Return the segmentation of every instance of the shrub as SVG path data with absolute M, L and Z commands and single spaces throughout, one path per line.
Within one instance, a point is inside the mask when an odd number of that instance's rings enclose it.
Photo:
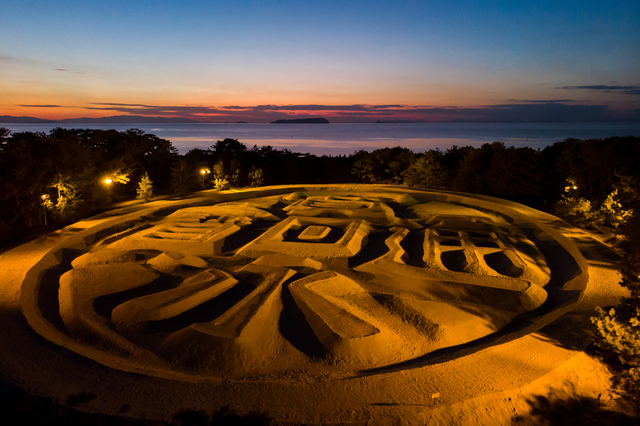
M 226 190 L 230 189 L 231 186 L 228 180 L 226 179 L 215 179 L 214 183 L 215 185 L 215 189 L 220 190 Z
M 260 186 L 264 184 L 264 176 L 263 171 L 262 169 L 255 166 L 253 166 L 249 174 L 250 186 L 255 187 L 256 187 Z
M 592 206 L 590 201 L 584 198 L 567 197 L 563 195 L 561 200 L 557 202 L 554 208 L 556 215 L 568 220 L 570 222 L 575 225 L 584 227 L 593 226 L 595 223 L 597 213 L 592 210 Z
M 138 186 L 137 193 L 137 198 L 141 199 L 146 202 L 147 202 L 152 198 L 153 194 L 153 183 L 146 172 L 141 178 Z
M 609 194 L 602 204 L 598 213 L 599 221 L 605 225 L 610 226 L 616 229 L 625 224 L 633 214 L 633 209 L 627 209 L 623 208 L 617 188 L 611 193 Z

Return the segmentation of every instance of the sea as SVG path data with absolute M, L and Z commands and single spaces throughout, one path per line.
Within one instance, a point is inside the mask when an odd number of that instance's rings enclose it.
M 127 130 L 137 129 L 170 141 L 182 155 L 194 148 L 208 149 L 218 141 L 227 138 L 236 139 L 249 147 L 269 145 L 277 149 L 288 149 L 294 152 L 321 155 L 348 155 L 360 150 L 372 151 L 380 148 L 401 146 L 416 152 L 439 148 L 444 151 L 454 145 L 479 147 L 483 144 L 499 141 L 509 146 L 540 149 L 569 138 L 582 139 L 598 139 L 616 136 L 640 136 L 640 122 L 628 123 L 356 123 L 300 124 L 203 123 L 193 124 L 87 124 L 83 123 L 45 124 L 30 124 L 0 123 L 0 127 L 4 127 L 14 132 L 49 132 L 53 127 Z

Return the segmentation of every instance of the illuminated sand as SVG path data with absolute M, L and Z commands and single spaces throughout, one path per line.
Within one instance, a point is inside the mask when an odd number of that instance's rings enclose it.
M 152 203 L 88 220 L 3 255 L 9 286 L 2 300 L 18 320 L 3 333 L 23 342 L 14 349 L 5 348 L 3 367 L 9 376 L 21 366 L 40 371 L 14 373 L 27 388 L 63 399 L 70 394 L 89 391 L 99 396 L 91 409 L 114 414 L 125 403 L 135 412 L 164 419 L 182 407 L 212 410 L 229 403 L 241 412 L 261 410 L 282 421 L 337 422 L 400 417 L 449 423 L 459 403 L 471 414 L 470 401 L 479 406 L 494 404 L 476 399 L 542 385 L 556 372 L 577 361 L 577 352 L 538 337 L 543 326 L 561 335 L 575 332 L 575 323 L 597 304 L 609 304 L 622 293 L 615 287 L 618 272 L 598 264 L 607 261 L 584 235 L 571 228 L 562 229 L 556 218 L 516 204 L 478 196 L 361 185 L 324 188 L 276 187 L 265 190 L 223 194 L 211 192 L 192 199 Z M 590 360 L 581 360 L 581 368 L 600 368 Z M 598 370 L 596 383 L 586 386 L 601 387 L 604 373 Z M 485 412 L 499 424 L 504 418 Z M 590 281 L 589 272 L 601 277 Z M 582 255 L 590 252 L 591 264 Z M 39 350 L 47 355 L 29 355 Z

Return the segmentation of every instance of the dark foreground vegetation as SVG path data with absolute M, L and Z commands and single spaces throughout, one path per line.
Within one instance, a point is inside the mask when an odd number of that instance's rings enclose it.
M 285 184 L 362 183 L 385 183 L 484 194 L 512 200 L 559 215 L 573 224 L 610 236 L 610 243 L 620 250 L 624 260 L 622 285 L 629 289 L 631 295 L 618 306 L 598 310 L 592 319 L 594 340 L 600 355 L 614 374 L 612 389 L 618 395 L 625 411 L 632 413 L 640 426 L 640 166 L 640 137 L 620 137 L 585 140 L 568 139 L 539 150 L 509 147 L 498 141 L 478 148 L 453 146 L 445 151 L 431 150 L 418 154 L 401 147 L 379 149 L 372 152 L 360 151 L 348 156 L 318 156 L 274 149 L 269 146 L 249 148 L 235 139 L 220 140 L 208 149 L 193 149 L 181 156 L 169 141 L 134 129 L 123 132 L 112 130 L 54 129 L 49 133 L 12 133 L 0 127 L 0 248 L 6 247 L 26 234 L 37 235 L 107 209 L 115 201 L 138 199 L 146 202 L 156 196 L 179 196 L 204 189 Z M 4 390 L 0 393 L 3 413 L 34 416 L 42 409 L 51 415 L 40 424 L 152 424 L 148 423 L 117 423 L 127 419 L 106 417 L 90 419 L 73 408 L 74 400 L 64 404 Z M 557 416 L 566 404 L 585 413 L 584 405 L 593 406 L 593 401 L 575 398 L 566 402 L 541 399 L 532 402 L 532 414 L 552 425 L 554 420 L 544 414 Z M 222 415 L 243 421 L 240 417 L 229 412 L 217 412 L 209 416 L 203 412 L 183 411 L 174 415 L 173 424 L 216 424 Z M 592 416 L 607 416 L 613 423 L 630 421 L 600 412 Z

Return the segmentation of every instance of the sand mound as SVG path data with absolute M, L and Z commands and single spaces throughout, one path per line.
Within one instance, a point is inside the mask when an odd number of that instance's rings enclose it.
M 197 256 L 193 255 L 187 255 L 177 252 L 169 252 L 167 253 L 163 253 L 147 261 L 147 264 L 157 270 L 170 273 L 184 267 L 199 268 L 205 268 L 208 264 L 208 262 Z
M 104 249 L 99 251 L 86 253 L 74 259 L 71 264 L 73 268 L 78 269 L 91 266 L 103 264 L 114 263 L 132 262 L 136 260 L 136 255 L 133 251 L 128 251 L 109 249 Z

